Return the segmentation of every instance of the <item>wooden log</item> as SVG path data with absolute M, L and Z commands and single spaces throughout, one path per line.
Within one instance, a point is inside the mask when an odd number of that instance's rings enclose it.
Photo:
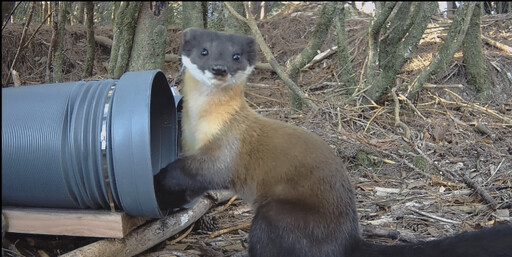
M 512 54 L 512 47 L 511 47 L 507 45 L 493 40 L 482 35 L 481 37 L 484 42 L 488 43 L 488 44 L 497 48 L 500 49 L 505 52 L 505 53 Z
M 56 235 L 81 236 L 111 238 L 122 238 L 132 230 L 146 221 L 148 218 L 132 217 L 120 212 L 113 212 L 105 210 L 77 210 L 36 208 L 8 207 L 2 206 L 2 213 L 5 217 L 7 225 L 6 232 Z
M 115 240 L 109 239 L 101 240 L 77 249 L 71 252 L 61 255 L 61 257 L 102 257 L 106 256 L 113 257 L 128 257 L 136 255 L 158 244 L 173 235 L 181 231 L 189 226 L 202 216 L 213 206 L 217 203 L 229 200 L 234 194 L 227 191 L 216 191 L 209 193 L 210 197 L 204 196 L 198 199 L 196 203 L 190 208 L 176 213 L 141 227 L 131 232 L 122 239 Z

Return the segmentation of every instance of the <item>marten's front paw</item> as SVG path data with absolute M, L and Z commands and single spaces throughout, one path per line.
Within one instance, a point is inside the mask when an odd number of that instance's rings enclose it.
M 175 209 L 179 208 L 188 203 L 192 200 L 188 191 L 185 186 L 183 179 L 176 162 L 173 162 L 160 170 L 158 174 L 154 176 L 154 181 L 155 195 L 157 199 L 158 204 L 161 209 L 165 211 L 171 211 Z
M 183 174 L 180 168 L 180 164 L 178 159 L 160 170 L 158 174 L 154 176 L 155 189 L 173 191 L 178 191 L 187 189 L 186 177 Z

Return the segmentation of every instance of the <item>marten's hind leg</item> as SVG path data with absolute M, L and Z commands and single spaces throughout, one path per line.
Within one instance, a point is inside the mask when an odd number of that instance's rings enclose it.
M 322 219 L 322 214 L 314 208 L 303 203 L 281 200 L 264 202 L 257 209 L 251 227 L 249 235 L 249 256 L 254 257 L 281 257 L 286 256 L 303 257 L 308 257 L 343 256 L 341 247 L 343 243 L 338 241 L 340 232 L 324 219 Z

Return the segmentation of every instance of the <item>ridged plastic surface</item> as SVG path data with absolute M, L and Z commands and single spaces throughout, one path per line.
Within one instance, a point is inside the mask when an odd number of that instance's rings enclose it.
M 162 72 L 158 70 L 153 71 L 129 72 L 123 75 L 120 80 L 112 80 L 50 84 L 2 89 L 2 205 L 61 208 L 77 208 L 110 209 L 109 199 L 115 203 L 116 208 L 124 210 L 128 215 L 155 217 L 161 216 L 154 193 L 153 176 L 159 169 L 176 158 L 178 153 L 177 134 L 177 115 L 173 96 Z

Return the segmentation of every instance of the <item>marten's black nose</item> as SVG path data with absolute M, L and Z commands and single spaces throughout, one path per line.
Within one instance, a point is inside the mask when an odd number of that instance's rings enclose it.
M 214 65 L 211 69 L 212 73 L 217 76 L 223 76 L 227 74 L 227 67 L 222 65 Z

